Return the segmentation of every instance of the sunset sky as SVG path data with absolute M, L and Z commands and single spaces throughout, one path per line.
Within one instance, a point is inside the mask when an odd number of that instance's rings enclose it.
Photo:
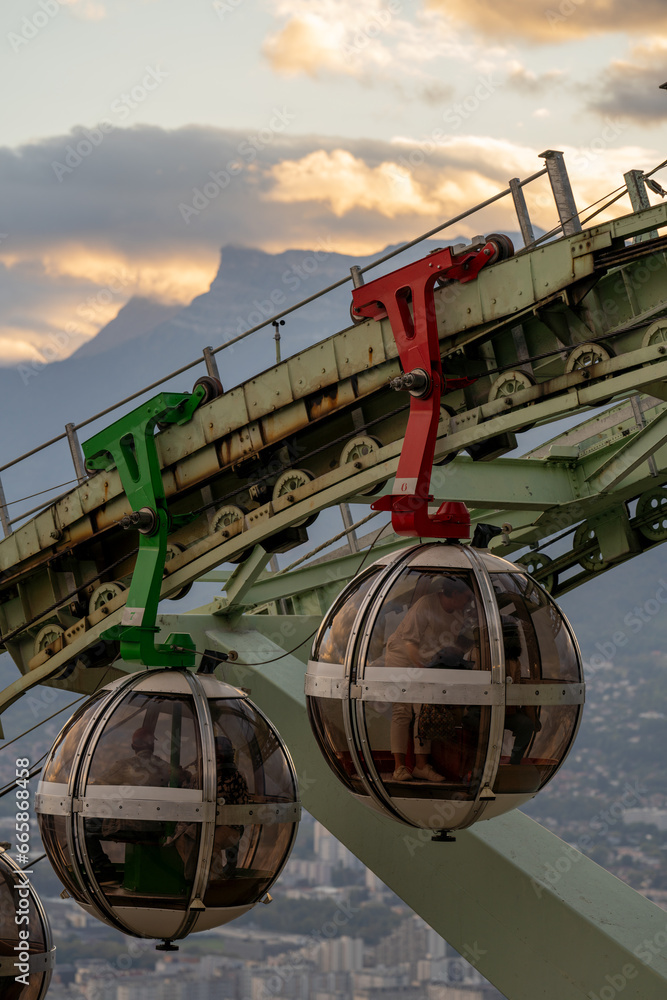
M 324 243 L 341 253 L 370 253 L 423 232 L 542 167 L 540 151 L 563 149 L 581 210 L 621 184 L 623 173 L 632 168 L 651 169 L 666 157 L 667 92 L 658 88 L 667 78 L 667 7 L 662 0 L 368 0 L 6 0 L 0 8 L 0 79 L 4 96 L 0 162 L 0 364 L 67 356 L 105 324 L 134 293 L 185 304 L 207 289 L 217 269 L 221 245 L 253 246 L 272 253 Z M 452 230 L 452 236 L 518 228 L 509 200 Z M 534 223 L 548 230 L 556 220 L 548 183 L 542 179 L 526 191 Z M 667 188 L 667 170 L 655 175 Z M 630 210 L 626 200 L 614 212 Z

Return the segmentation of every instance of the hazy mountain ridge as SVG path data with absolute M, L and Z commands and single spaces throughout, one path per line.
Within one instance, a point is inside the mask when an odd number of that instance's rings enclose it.
M 363 267 L 395 247 L 364 257 L 333 253 L 324 242 L 317 248 L 271 254 L 252 248 L 225 246 L 221 251 L 219 267 L 208 291 L 197 297 L 187 306 L 176 310 L 145 300 L 131 299 L 95 337 L 66 360 L 45 365 L 27 363 L 0 370 L 0 392 L 5 432 L 0 443 L 0 465 L 63 431 L 66 423 L 79 423 L 195 359 L 207 345 L 215 347 L 347 276 L 353 264 Z M 283 359 L 350 325 L 351 282 L 347 283 L 285 317 L 285 325 L 280 328 Z M 1 475 L 8 502 L 74 477 L 67 444 L 61 444 Z M 274 365 L 276 356 L 273 327 L 269 326 L 216 355 L 225 390 Z M 367 280 L 396 269 L 442 245 L 443 240 L 423 242 L 373 270 Z M 188 392 L 204 370 L 203 363 L 158 388 Z M 138 403 L 133 403 L 80 431 L 83 440 Z M 446 242 L 453 243 L 464 238 L 456 237 Z M 518 234 L 509 235 L 519 243 Z
M 148 332 L 161 323 L 169 321 L 181 311 L 182 306 L 169 306 L 153 299 L 140 296 L 133 296 L 121 308 L 113 319 L 98 331 L 97 335 L 77 349 L 69 358 L 78 360 L 100 355 L 121 345 L 125 346 L 134 339 Z

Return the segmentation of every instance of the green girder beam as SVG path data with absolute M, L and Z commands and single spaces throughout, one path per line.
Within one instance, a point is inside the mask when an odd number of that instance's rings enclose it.
M 363 567 L 389 553 L 413 543 L 413 539 L 392 537 L 390 542 L 377 542 L 369 556 L 368 550 L 336 557 L 317 563 L 310 563 L 286 573 L 268 574 L 263 578 L 259 578 L 244 595 L 245 604 L 252 606 L 259 605 L 310 592 L 322 586 L 324 577 L 327 584 L 343 585 L 355 575 Z M 224 612 L 226 608 L 225 599 L 216 597 L 210 609 L 212 613 Z M 206 580 L 213 580 L 220 574 L 212 573 L 207 575 Z
M 295 756 L 306 807 L 512 1000 L 603 1000 L 613 994 L 628 1000 L 664 1000 L 667 979 L 665 913 L 518 812 L 458 834 L 456 844 L 437 844 L 366 809 L 339 785 L 318 753 L 304 715 L 303 665 L 323 607 L 364 562 L 410 542 L 393 538 L 365 554 L 343 555 L 281 575 L 262 572 L 274 541 L 279 552 L 295 544 L 293 526 L 319 511 L 347 500 L 369 503 L 368 492 L 393 478 L 403 440 L 404 419 L 396 414 L 407 400 L 388 391 L 387 380 L 398 372 L 395 341 L 387 322 L 366 322 L 318 343 L 198 409 L 185 428 L 174 426 L 154 439 L 157 453 L 151 468 L 152 495 L 174 529 L 168 541 L 183 547 L 160 576 L 164 537 L 151 555 L 151 605 L 249 548 L 253 555 L 226 580 L 228 594 L 200 613 L 156 618 L 163 633 L 193 634 L 197 649 L 235 650 L 241 659 L 224 665 L 225 679 L 251 689 L 251 696 L 275 721 Z M 585 521 L 583 539 L 535 576 L 568 571 L 595 556 L 597 545 L 611 566 L 648 546 L 636 517 L 628 519 L 627 502 L 667 481 L 666 404 L 636 396 L 639 391 L 667 400 L 665 257 L 662 241 L 625 247 L 624 240 L 667 226 L 666 203 L 531 250 L 484 270 L 475 283 L 435 292 L 440 338 L 446 373 L 479 375 L 477 382 L 442 399 L 454 416 L 443 419 L 436 460 L 495 438 L 495 454 L 508 453 L 512 434 L 626 397 L 631 399 L 522 458 L 473 463 L 465 457 L 434 470 L 432 486 L 439 499 L 462 499 L 474 504 L 473 519 L 514 525 L 502 555 Z M 122 620 L 127 592 L 81 618 L 64 579 L 75 574 L 80 588 L 111 562 L 117 565 L 118 522 L 129 506 L 149 506 L 114 469 L 82 484 L 0 542 L 0 623 L 23 675 L 0 694 L 0 711 L 36 683 L 48 682 Z M 295 454 L 311 459 L 314 479 L 288 496 L 271 498 L 271 487 L 253 494 L 267 468 L 289 468 Z M 119 660 L 111 666 L 76 669 L 56 685 L 87 692 L 134 666 Z M 613 356 L 583 370 L 567 371 L 566 356 L 574 345 L 603 339 Z M 214 529 L 210 501 L 235 502 L 241 494 L 250 510 L 226 531 Z M 383 445 L 344 467 L 340 463 L 341 445 L 356 433 L 377 435 Z M 528 388 L 492 398 L 498 371 L 524 369 Z M 58 620 L 65 630 L 62 641 L 36 654 L 33 639 L 41 624 Z M 264 607 L 289 596 L 301 614 L 242 614 L 246 606 Z M 146 590 L 145 559 L 136 562 L 129 603 Z M 597 575 L 596 566 L 558 583 L 556 595 Z M 187 511 L 207 506 L 207 513 L 192 523 Z M 49 609 L 26 632 L 26 623 L 39 608 Z M 130 557 L 120 579 L 133 574 Z
M 580 499 L 576 475 L 567 467 L 538 460 L 499 458 L 490 463 L 474 462 L 471 458 L 460 456 L 448 465 L 434 468 L 431 480 L 431 491 L 434 497 L 434 506 L 446 499 L 467 502 L 472 509 L 479 508 L 501 509 L 507 511 L 545 511 L 557 505 L 570 503 Z
M 406 398 L 389 391 L 386 380 L 397 373 L 396 346 L 387 322 L 368 322 L 330 337 L 198 408 L 186 427 L 172 426 L 155 438 L 164 493 L 173 528 L 168 541 L 177 552 L 167 565 L 159 596 L 176 595 L 195 579 L 259 544 L 268 551 L 283 551 L 297 543 L 294 525 L 346 500 L 368 503 L 368 493 L 394 477 L 404 435 Z M 529 251 L 483 270 L 476 281 L 455 290 L 446 287 L 436 290 L 436 307 L 445 372 L 480 375 L 473 385 L 446 393 L 442 402 L 454 415 L 443 418 L 435 460 L 490 442 L 489 454 L 506 454 L 515 432 L 583 411 L 646 389 L 663 398 L 667 393 L 665 258 L 662 239 L 625 247 L 624 239 L 667 226 L 665 203 Z M 118 473 L 114 470 L 91 478 L 0 542 L 0 626 L 20 670 L 52 678 L 73 654 L 92 644 L 98 620 L 81 612 L 98 582 L 113 581 L 105 567 L 118 566 L 116 579 L 127 584 L 133 572 L 133 553 L 117 526 L 129 506 Z M 587 518 L 598 518 L 666 479 L 664 445 L 641 461 L 640 456 L 662 440 L 654 425 L 635 441 L 638 430 L 661 412 L 653 405 L 639 423 L 626 417 L 627 404 L 595 444 L 581 441 L 577 453 L 552 454 L 549 462 L 510 466 L 482 460 L 474 467 L 458 458 L 447 470 L 434 469 L 434 492 L 473 503 L 473 519 L 514 525 L 504 555 Z M 316 478 L 289 494 L 270 497 L 274 474 L 301 462 Z M 567 349 L 590 337 L 603 342 L 602 362 L 568 372 Z M 517 368 L 526 372 L 526 388 L 494 399 L 493 386 L 498 370 Z M 342 445 L 357 433 L 376 435 L 383 445 L 341 465 Z M 213 506 L 230 502 L 247 506 L 245 517 L 216 531 Z M 35 635 L 45 624 L 63 627 L 65 648 L 36 648 Z M 119 623 L 123 610 L 109 605 L 109 626 Z M 642 542 L 614 555 L 625 559 L 646 545 Z M 299 597 L 294 609 L 308 611 L 314 606 Z M 605 453 L 605 446 L 627 445 L 625 452 Z M 317 589 L 321 603 L 336 583 Z M 454 495 L 454 473 L 460 473 L 461 494 Z M 200 509 L 201 515 L 186 525 L 188 511 Z M 590 477 L 606 463 L 605 480 Z M 568 586 L 590 578 L 580 574 Z
M 195 663 L 187 635 L 173 636 L 167 644 L 155 647 L 155 622 L 164 573 L 169 533 L 174 519 L 169 514 L 155 436 L 157 423 L 188 424 L 205 397 L 205 389 L 199 385 L 191 394 L 163 392 L 140 405 L 83 443 L 83 451 L 88 469 L 107 471 L 116 469 L 132 511 L 138 517 L 142 515 L 149 520 L 149 527 L 139 527 L 139 548 L 121 624 L 113 626 L 101 634 L 104 640 L 119 640 L 121 654 L 125 660 L 151 666 L 191 666 Z M 181 522 L 187 523 L 187 518 L 180 518 Z
M 616 449 L 613 455 L 605 459 L 603 463 L 586 475 L 586 482 L 590 491 L 600 493 L 612 490 L 635 470 L 658 452 L 667 441 L 667 413 L 663 411 L 641 430 L 636 435 L 633 439 Z
M 666 912 L 518 811 L 458 833 L 454 844 L 433 843 L 428 835 L 380 816 L 356 801 L 333 776 L 315 743 L 306 718 L 303 661 L 285 653 L 293 644 L 278 632 L 279 623 L 274 623 L 274 640 L 253 627 L 253 620 L 266 616 L 247 615 L 231 631 L 213 616 L 192 614 L 162 618 L 166 630 L 189 629 L 198 647 L 238 652 L 239 660 L 221 668 L 225 680 L 249 690 L 249 695 L 271 718 L 294 755 L 304 806 L 473 965 L 512 1000 L 589 1000 L 623 976 L 626 981 L 622 994 L 624 1000 L 663 1000 L 667 992 Z

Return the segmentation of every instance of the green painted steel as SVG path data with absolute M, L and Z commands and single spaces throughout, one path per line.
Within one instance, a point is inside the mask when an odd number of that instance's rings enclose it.
M 626 507 L 666 481 L 660 418 L 667 386 L 667 268 L 663 238 L 625 246 L 625 239 L 667 226 L 667 206 L 660 205 L 523 253 L 483 270 L 475 283 L 435 291 L 445 372 L 478 376 L 468 388 L 445 393 L 435 461 L 450 460 L 464 449 L 472 459 L 434 468 L 433 492 L 443 499 L 464 499 L 473 506 L 473 519 L 512 526 L 499 540 L 508 556 L 538 545 L 541 551 L 551 535 L 582 524 L 570 553 L 560 557 L 557 571 L 543 564 L 535 572 L 559 594 L 664 539 L 649 525 L 628 518 Z M 394 476 L 406 425 L 407 399 L 386 387 L 397 371 L 396 348 L 387 322 L 367 322 L 329 338 L 198 408 L 186 427 L 170 426 L 155 438 L 166 505 L 172 521 L 171 550 L 160 597 L 182 594 L 191 582 L 226 560 L 244 559 L 259 544 L 270 554 L 306 541 L 306 522 L 323 509 L 350 500 L 365 503 Z M 135 567 L 132 548 L 117 524 L 130 507 L 116 469 L 97 474 L 0 543 L 0 630 L 22 673 L 54 674 L 75 653 L 89 648 L 98 634 L 96 587 L 129 585 Z M 598 408 L 612 398 L 624 401 L 596 440 L 570 445 L 571 435 L 552 443 L 551 455 L 531 453 L 524 463 L 504 458 L 524 429 Z M 320 612 L 336 590 L 335 581 L 326 581 L 311 592 L 287 593 L 284 584 L 263 599 L 274 613 L 276 599 L 289 601 L 291 611 Z M 273 491 L 281 473 L 302 468 L 302 485 L 288 493 Z M 110 627 L 121 619 L 128 591 L 104 607 Z M 47 650 L 36 640 L 43 626 L 63 633 Z M 374 441 L 371 450 L 349 447 L 359 437 Z M 624 526 L 614 534 L 606 520 L 613 513 Z
M 667 927 L 665 913 L 518 812 L 460 833 L 454 845 L 435 844 L 363 808 L 339 785 L 320 756 L 305 720 L 303 675 L 311 641 L 326 607 L 362 564 L 409 542 L 389 536 L 364 553 L 343 552 L 286 574 L 265 572 L 269 556 L 305 541 L 304 521 L 348 499 L 364 503 L 395 474 L 407 417 L 407 401 L 386 388 L 398 368 L 394 339 L 386 322 L 359 324 L 273 367 L 190 414 L 187 427 L 172 425 L 152 439 L 153 413 L 98 435 L 90 455 L 113 450 L 130 431 L 143 443 L 131 454 L 121 448 L 114 463 L 43 512 L 0 543 L 0 628 L 23 675 L 0 695 L 0 710 L 35 684 L 48 682 L 84 693 L 134 667 L 133 662 L 97 663 L 54 681 L 68 663 L 98 646 L 102 635 L 127 633 L 126 607 L 149 607 L 151 622 L 159 597 L 170 597 L 226 560 L 243 560 L 205 614 L 157 615 L 158 638 L 192 635 L 197 649 L 235 653 L 239 659 L 220 667 L 225 679 L 244 687 L 277 724 L 295 757 L 307 808 L 512 1000 L 591 1000 L 615 993 L 632 1000 L 664 998 L 667 967 L 659 946 Z M 473 519 L 505 525 L 494 545 L 502 555 L 520 554 L 556 595 L 667 539 L 667 530 L 651 503 L 667 483 L 667 437 L 664 426 L 667 397 L 667 265 L 662 238 L 625 247 L 625 240 L 667 226 L 667 205 L 660 205 L 532 250 L 483 271 L 473 284 L 437 290 L 436 303 L 445 372 L 478 376 L 474 385 L 445 394 L 436 457 L 451 463 L 435 467 L 431 483 L 436 499 L 463 499 L 474 506 Z M 521 458 L 505 458 L 524 429 L 605 406 L 612 399 L 618 403 Z M 141 506 L 155 507 L 162 530 L 137 561 L 116 522 Z M 576 526 L 570 550 L 551 560 L 543 549 L 551 537 Z M 311 474 L 288 494 L 273 493 L 280 474 L 297 468 Z M 128 661 L 155 655 L 155 633 L 147 631 L 127 652 Z M 342 456 L 358 436 L 373 437 L 375 446 L 346 463 Z M 94 588 L 131 582 L 98 607 Z M 36 649 L 42 626 L 60 627 L 60 638 Z M 217 523 L 216 516 L 233 504 L 240 513 Z M 173 558 L 163 565 L 168 521 Z M 142 472 L 127 479 L 138 453 Z
M 667 990 L 667 959 L 664 951 L 667 913 L 524 815 L 517 811 L 458 834 L 454 844 L 433 843 L 426 834 L 381 817 L 355 800 L 333 776 L 316 745 L 305 716 L 303 645 L 298 657 L 284 654 L 303 638 L 279 630 L 290 621 L 269 620 L 268 616 L 246 615 L 235 630 L 210 615 L 162 616 L 165 631 L 187 627 L 199 647 L 238 654 L 238 660 L 221 667 L 224 679 L 247 690 L 251 698 L 270 715 L 294 755 L 304 806 L 511 1000 L 588 1000 L 624 976 L 622 996 L 628 1000 L 663 1000 Z
M 194 666 L 194 653 L 192 642 L 187 634 L 173 635 L 164 645 L 155 646 L 155 623 L 166 559 L 168 537 L 172 522 L 167 506 L 162 476 L 155 440 L 155 431 L 157 423 L 174 424 L 187 424 L 205 397 L 205 389 L 200 386 L 191 394 L 161 393 L 124 416 L 82 444 L 88 469 L 108 471 L 113 468 L 117 470 L 128 502 L 134 514 L 145 516 L 151 523 L 144 531 L 140 528 L 139 548 L 121 624 L 102 631 L 101 638 L 105 640 L 120 640 L 120 651 L 124 660 L 151 666 Z

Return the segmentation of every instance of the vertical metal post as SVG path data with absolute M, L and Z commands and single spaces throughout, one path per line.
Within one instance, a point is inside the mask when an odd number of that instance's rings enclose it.
M 355 288 L 360 287 L 364 285 L 364 279 L 363 275 L 359 266 L 355 265 L 350 267 L 350 271 L 352 278 L 353 284 Z
M 640 170 L 631 170 L 624 174 L 624 179 L 626 183 L 633 210 L 636 212 L 650 208 L 650 204 L 644 180 L 644 173 Z M 658 237 L 658 232 L 655 230 L 648 233 L 642 234 L 634 237 L 633 243 L 637 243 Z
M 533 242 L 535 238 L 534 233 L 521 183 L 519 178 L 512 178 L 509 183 L 519 224 L 525 247 Z
M 576 235 L 582 230 L 562 151 L 547 150 L 539 156 L 544 159 L 564 236 Z
M 358 539 L 355 530 L 352 526 L 354 522 L 352 518 L 350 509 L 348 504 L 344 502 L 340 504 L 340 509 L 351 553 L 355 553 L 359 551 Z
M 280 344 L 281 338 L 279 328 L 285 325 L 285 320 L 274 320 L 272 323 L 275 331 L 274 336 L 276 352 L 276 362 L 281 363 L 281 351 Z
M 213 377 L 221 382 L 217 363 L 213 353 L 213 349 L 210 346 L 203 349 L 203 354 L 208 375 Z
M 7 508 L 6 503 L 6 499 L 1 480 L 0 483 L 0 521 L 5 537 L 11 534 L 12 530 Z
M 82 484 L 88 478 L 85 469 L 83 456 L 74 424 L 69 423 L 65 425 L 65 429 L 76 474 L 79 484 Z

